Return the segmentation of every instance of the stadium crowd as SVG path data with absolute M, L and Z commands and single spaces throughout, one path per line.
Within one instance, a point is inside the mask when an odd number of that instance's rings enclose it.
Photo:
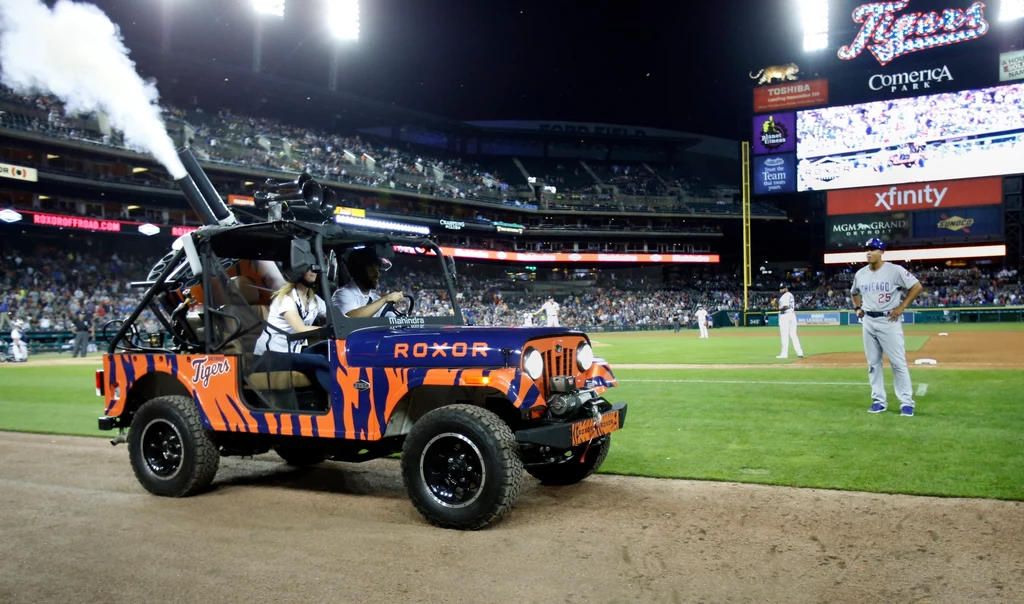
M 700 305 L 710 312 L 742 310 L 742 283 L 733 275 L 703 275 L 672 283 L 620 277 L 616 271 L 600 273 L 596 281 L 561 282 L 514 281 L 508 278 L 474 276 L 472 266 L 461 264 L 456 289 L 460 307 L 470 325 L 524 325 L 527 314 L 535 315 L 550 294 L 560 306 L 559 319 L 562 326 L 622 329 L 670 324 L 678 317 L 690 317 Z M 125 251 L 71 250 L 42 246 L 32 249 L 0 249 L 0 332 L 8 332 L 15 321 L 21 321 L 28 333 L 74 331 L 72 318 L 83 312 L 94 321 L 98 332 L 107 321 L 126 316 L 140 301 L 143 291 L 128 288 L 130 281 L 144 278 L 157 258 Z M 1024 279 L 1015 271 L 984 272 L 976 268 L 936 269 L 917 267 L 915 272 L 925 285 L 925 290 L 914 303 L 915 307 L 999 306 L 1024 304 Z M 751 309 L 771 310 L 777 300 L 779 282 L 787 282 L 796 297 L 798 310 L 850 309 L 849 287 L 853 272 L 843 271 L 829 275 L 759 275 L 750 294 Z M 415 316 L 450 314 L 453 308 L 438 272 L 419 269 L 399 270 L 400 264 L 383 276 L 380 292 L 401 290 L 416 295 Z M 152 317 L 146 316 L 144 329 L 156 329 Z
M 1019 130 L 1020 107 L 1024 97 L 1024 83 L 992 90 L 978 90 L 927 96 L 922 96 L 848 106 L 831 107 L 801 111 L 797 126 L 797 137 L 800 142 L 799 152 L 800 158 L 813 158 L 847 152 L 891 147 L 913 142 L 940 141 L 961 137 Z
M 408 143 L 403 150 L 388 142 L 376 143 L 361 135 L 348 136 L 285 124 L 273 119 L 241 115 L 226 109 L 211 115 L 199 107 L 189 110 L 163 103 L 163 118 L 179 139 L 186 123 L 194 134 L 191 145 L 208 161 L 295 173 L 305 170 L 314 176 L 368 187 L 389 188 L 460 199 L 473 199 L 522 208 L 537 209 L 525 177 L 507 159 L 500 172 L 436 148 L 416 153 Z M 107 135 L 98 131 L 95 120 L 65 115 L 63 103 L 47 96 L 24 96 L 0 85 L 0 126 L 115 147 L 124 147 L 124 140 L 116 130 Z M 617 185 L 622 196 L 670 196 L 670 186 L 684 195 L 696 197 L 716 196 L 714 189 L 674 173 L 665 178 L 642 166 L 602 165 L 594 161 L 592 170 L 605 184 Z M 615 196 L 599 190 L 599 182 L 577 166 L 572 177 L 548 175 L 546 164 L 535 164 L 537 171 L 530 169 L 530 176 L 552 179 L 563 199 L 610 201 L 615 209 L 622 209 Z M 687 209 L 680 204 L 664 208 L 659 205 L 636 203 L 627 208 L 634 211 L 676 211 Z M 759 214 L 780 214 L 777 209 L 758 204 Z M 562 204 L 559 209 L 581 210 L 576 204 Z M 736 210 L 722 207 L 719 212 Z

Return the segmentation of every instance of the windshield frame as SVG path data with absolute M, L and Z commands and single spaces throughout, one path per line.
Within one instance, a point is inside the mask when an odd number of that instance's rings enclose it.
M 454 313 L 449 316 L 431 316 L 421 317 L 411 316 L 406 318 L 382 317 L 355 318 L 344 316 L 332 302 L 333 292 L 329 290 L 327 279 L 320 279 L 320 291 L 328 308 L 328 326 L 333 329 L 333 339 L 344 340 L 354 331 L 373 327 L 408 328 L 431 326 L 463 326 L 465 322 L 455 291 L 454 258 L 450 256 L 445 256 L 437 244 L 429 240 L 423 240 L 420 247 L 413 248 L 390 244 L 393 248 L 401 248 L 402 252 L 395 249 L 395 253 L 434 256 L 439 264 L 443 279 Z M 318 236 L 314 240 L 314 251 L 323 264 L 327 255 L 324 249 L 322 237 Z M 341 251 L 361 243 L 352 242 L 341 246 L 332 246 L 340 259 Z

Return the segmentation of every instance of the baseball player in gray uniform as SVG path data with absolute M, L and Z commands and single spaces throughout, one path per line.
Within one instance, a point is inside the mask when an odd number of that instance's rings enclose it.
M 882 260 L 885 245 L 880 239 L 872 238 L 865 245 L 868 264 L 856 273 L 851 289 L 851 293 L 857 315 L 861 319 L 866 358 L 869 366 L 869 381 L 871 386 L 873 403 L 869 409 L 869 413 L 881 413 L 887 410 L 886 394 L 883 377 L 882 352 L 887 356 L 893 369 L 895 392 L 900 402 L 901 416 L 910 417 L 914 416 L 915 402 L 912 397 L 912 385 L 907 365 L 903 330 L 900 318 L 902 314 L 923 289 L 918 279 L 902 267 Z

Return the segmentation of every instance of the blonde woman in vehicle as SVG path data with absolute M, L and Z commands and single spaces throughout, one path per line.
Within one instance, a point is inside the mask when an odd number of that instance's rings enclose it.
M 304 332 L 313 332 L 320 328 L 313 323 L 326 315 L 326 303 L 313 290 L 318 274 L 313 270 L 281 270 L 287 283 L 274 293 L 269 309 L 266 328 L 257 341 L 254 353 L 258 358 L 257 371 L 279 371 L 290 370 L 308 375 L 312 374 L 328 393 L 331 389 L 330 366 L 327 358 L 322 354 L 309 350 L 302 351 L 303 340 L 289 341 L 287 336 Z

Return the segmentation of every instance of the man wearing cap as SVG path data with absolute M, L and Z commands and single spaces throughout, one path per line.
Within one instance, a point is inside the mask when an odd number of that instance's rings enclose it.
M 780 359 L 784 359 L 788 358 L 789 341 L 792 338 L 794 348 L 799 358 L 803 358 L 803 351 L 797 333 L 797 323 L 795 313 L 795 300 L 793 295 L 789 292 L 787 284 L 780 284 L 780 297 L 778 301 L 779 317 L 779 326 L 781 335 L 782 345 L 781 354 L 775 358 Z
M 345 316 L 358 318 L 379 317 L 387 303 L 398 303 L 405 297 L 403 292 L 391 292 L 382 297 L 375 292 L 379 282 L 380 273 L 391 268 L 391 262 L 386 258 L 380 257 L 372 247 L 354 248 L 349 254 L 345 264 L 352 280 L 349 284 L 335 291 L 332 297 L 332 303 Z
M 24 321 L 20 319 L 13 320 L 10 336 L 12 340 L 10 348 L 14 362 L 25 362 L 28 358 L 28 348 L 26 343 L 23 338 L 23 330 L 25 326 Z
M 880 239 L 872 238 L 865 245 L 867 264 L 856 273 L 851 289 L 851 293 L 857 316 L 861 319 L 866 358 L 869 366 L 869 380 L 872 391 L 872 403 L 869 413 L 881 413 L 887 410 L 886 393 L 883 378 L 882 352 L 888 357 L 893 370 L 895 391 L 900 403 L 901 416 L 913 417 L 915 409 L 915 402 L 912 397 L 912 385 L 907 365 L 903 330 L 900 318 L 904 311 L 920 293 L 923 289 L 918 279 L 902 267 L 882 260 L 885 245 Z
M 78 357 L 79 352 L 84 359 L 87 355 L 88 345 L 91 338 L 95 338 L 94 326 L 93 321 L 89 318 L 84 310 L 80 310 L 77 315 L 70 317 L 75 329 L 75 335 L 72 344 L 72 358 Z
M 704 339 L 708 338 L 708 314 L 703 305 L 699 305 L 695 315 L 696 320 L 697 320 L 700 333 L 699 339 Z
M 546 327 L 560 327 L 558 318 L 559 306 L 553 296 L 548 296 L 547 300 L 538 311 L 533 314 L 537 314 L 544 312 L 546 316 Z

